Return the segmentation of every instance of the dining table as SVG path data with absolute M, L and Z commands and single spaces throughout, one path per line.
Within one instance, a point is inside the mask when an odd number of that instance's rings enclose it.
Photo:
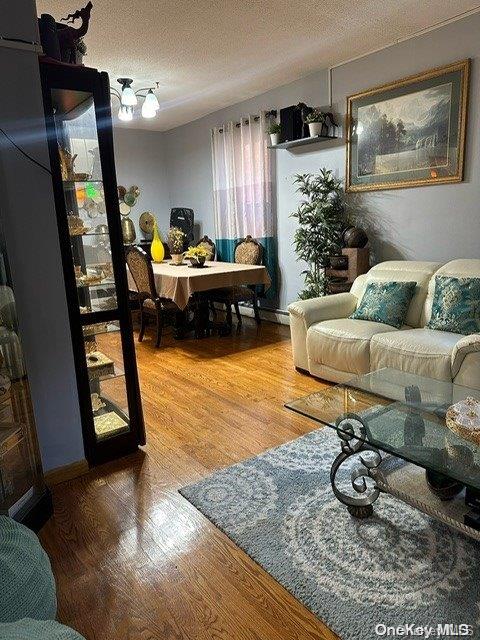
M 270 279 L 267 269 L 262 265 L 254 265 L 215 261 L 206 261 L 202 268 L 194 267 L 187 263 L 175 265 L 168 260 L 164 260 L 160 263 L 152 262 L 152 266 L 157 293 L 161 297 L 174 301 L 181 311 L 186 308 L 190 298 L 196 294 L 219 288 L 243 285 L 270 285 Z M 132 276 L 127 269 L 129 289 L 137 290 Z

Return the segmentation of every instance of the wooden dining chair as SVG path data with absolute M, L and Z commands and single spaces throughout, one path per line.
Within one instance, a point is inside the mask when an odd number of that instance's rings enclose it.
M 234 306 L 239 326 L 242 324 L 242 320 L 239 307 L 239 302 L 251 302 L 253 307 L 255 320 L 258 326 L 261 322 L 258 306 L 258 300 L 257 289 L 255 285 L 247 286 L 235 286 L 212 290 L 210 293 L 210 297 L 213 302 L 221 303 L 225 305 L 227 318 L 227 322 L 231 327 L 232 321 L 232 312 L 231 307 Z M 238 242 L 235 248 L 234 255 L 234 262 L 238 264 L 261 265 L 263 262 L 263 246 L 249 235 L 246 238 Z
M 200 246 L 204 248 L 209 252 L 209 256 L 207 258 L 208 261 L 214 261 L 216 256 L 216 246 L 214 242 L 206 235 L 198 241 L 196 247 Z
M 129 269 L 138 291 L 138 297 L 140 316 L 140 323 L 139 342 L 143 341 L 146 325 L 147 317 L 153 317 L 156 322 L 156 347 L 159 347 L 166 316 L 174 314 L 181 313 L 177 305 L 171 300 L 158 296 L 156 289 L 152 265 L 151 261 L 144 250 L 137 246 L 133 245 L 127 249 L 126 260 Z

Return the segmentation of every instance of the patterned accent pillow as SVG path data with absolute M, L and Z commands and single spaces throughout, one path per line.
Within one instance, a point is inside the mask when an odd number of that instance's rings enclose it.
M 467 335 L 480 332 L 480 278 L 460 278 L 445 276 L 436 276 L 431 318 L 427 324 L 427 328 Z
M 352 319 L 366 320 L 386 324 L 397 328 L 401 328 L 407 315 L 410 302 L 414 294 L 416 286 L 416 282 L 370 282 L 367 286 L 361 301 L 357 309 L 350 317 Z

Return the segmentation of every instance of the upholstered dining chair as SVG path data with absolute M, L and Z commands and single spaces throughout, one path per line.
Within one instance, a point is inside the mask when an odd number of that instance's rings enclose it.
M 225 304 L 227 320 L 227 322 L 231 327 L 232 321 L 232 312 L 231 307 L 234 306 L 239 326 L 242 324 L 242 320 L 239 307 L 239 302 L 251 302 L 253 307 L 255 320 L 258 326 L 261 322 L 258 306 L 257 288 L 254 284 L 249 286 L 236 286 L 217 289 L 212 290 L 209 294 L 210 299 L 214 302 Z M 263 246 L 249 235 L 246 238 L 238 242 L 235 248 L 234 255 L 234 262 L 238 264 L 261 265 L 263 261 Z
M 157 293 L 155 283 L 152 265 L 151 261 L 144 250 L 137 246 L 133 245 L 127 250 L 126 257 L 126 261 L 138 291 L 138 298 L 140 310 L 140 322 L 139 343 L 143 340 L 146 324 L 147 317 L 151 317 L 155 318 L 156 324 L 156 347 L 159 348 L 166 315 L 180 313 L 178 306 L 171 300 L 159 297 Z
M 214 261 L 216 256 L 216 247 L 214 242 L 206 235 L 198 241 L 196 247 L 200 246 L 204 248 L 209 252 L 209 256 L 207 258 L 208 261 Z

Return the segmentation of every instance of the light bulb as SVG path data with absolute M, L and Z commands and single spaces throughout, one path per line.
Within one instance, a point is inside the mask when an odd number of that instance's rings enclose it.
M 146 99 L 142 106 L 141 113 L 142 117 L 147 119 L 154 118 L 156 115 L 156 110 L 152 108 L 147 104 Z
M 150 89 L 147 94 L 145 98 L 144 105 L 145 105 L 147 109 L 155 111 L 159 110 L 160 106 L 159 102 L 157 98 L 152 89 Z
M 119 120 L 127 122 L 127 121 L 131 121 L 133 118 L 133 108 L 131 107 L 127 107 L 122 105 L 119 110 L 118 115 Z
M 123 86 L 121 94 L 121 104 L 125 106 L 135 106 L 137 103 L 137 98 L 133 89 L 129 86 Z

